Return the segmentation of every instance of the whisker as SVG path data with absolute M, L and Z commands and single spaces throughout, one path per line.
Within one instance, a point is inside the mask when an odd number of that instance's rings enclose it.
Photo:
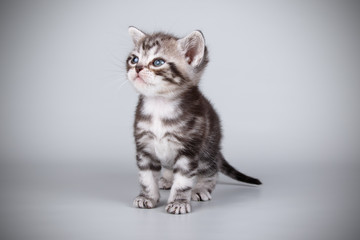
M 101 77 L 103 78 L 102 79 L 105 85 L 110 84 L 112 84 L 114 82 L 118 83 L 124 79 L 121 75 L 120 77 L 119 74 L 110 74 L 106 76 Z
M 116 89 L 118 90 L 124 86 L 125 84 L 129 82 L 128 79 L 126 80 L 120 84 L 120 86 Z
M 124 79 L 126 79 L 124 75 L 118 72 L 112 72 L 112 74 L 109 70 L 108 73 L 105 75 L 101 76 L 102 88 L 108 89 L 106 88 L 118 88 L 118 86 L 122 87 L 128 80 L 124 81 Z
M 115 69 L 106 69 L 103 71 L 110 72 L 117 72 L 124 73 L 124 70 L 117 68 Z

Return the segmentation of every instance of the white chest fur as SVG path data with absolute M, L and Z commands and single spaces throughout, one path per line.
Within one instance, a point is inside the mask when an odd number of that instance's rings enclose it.
M 142 109 L 142 113 L 146 115 L 151 115 L 151 122 L 143 123 L 141 124 L 141 128 L 152 133 L 154 137 L 146 141 L 147 149 L 152 153 L 165 165 L 172 165 L 172 162 L 176 156 L 178 150 L 180 146 L 175 142 L 177 141 L 172 141 L 171 133 L 172 134 L 176 132 L 176 126 L 168 125 L 164 124 L 162 120 L 165 119 L 171 119 L 176 117 L 180 114 L 177 101 L 169 101 L 165 99 L 161 98 L 146 98 Z

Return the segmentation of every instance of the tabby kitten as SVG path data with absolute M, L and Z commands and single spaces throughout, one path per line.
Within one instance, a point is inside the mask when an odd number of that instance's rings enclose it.
M 219 171 L 232 178 L 244 182 L 254 184 L 262 184 L 259 180 L 240 173 L 225 161 L 220 149 L 221 129 L 219 117 L 208 100 L 203 96 L 198 87 L 201 76 L 208 62 L 208 54 L 203 35 L 200 31 L 195 31 L 182 39 L 168 34 L 162 33 L 147 34 L 131 26 L 129 32 L 135 45 L 127 60 L 127 74 L 128 78 L 140 94 L 135 116 L 134 131 L 136 146 L 136 155 L 141 191 L 134 201 L 134 205 L 139 208 L 154 208 L 160 199 L 159 189 L 171 189 L 166 211 L 173 214 L 182 214 L 191 212 L 190 201 L 207 201 L 211 199 L 211 193 L 215 188 L 217 177 Z

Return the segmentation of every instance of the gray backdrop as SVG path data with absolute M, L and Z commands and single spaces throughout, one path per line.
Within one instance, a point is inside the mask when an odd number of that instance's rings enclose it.
M 17 1 L 0 3 L 0 239 L 137 239 L 143 237 L 177 239 L 218 239 L 226 237 L 242 239 L 354 239 L 360 236 L 359 186 L 360 153 L 360 4 L 354 1 L 137 1 Z M 183 36 L 198 28 L 204 33 L 210 53 L 210 63 L 201 82 L 201 89 L 214 104 L 222 120 L 224 132 L 223 149 L 228 161 L 245 173 L 261 179 L 265 185 L 253 188 L 221 176 L 211 202 L 193 204 L 193 213 L 183 216 L 167 215 L 164 210 L 168 192 L 163 191 L 159 207 L 152 210 L 133 209 L 131 204 L 138 191 L 132 128 L 137 95 L 130 83 L 126 81 L 125 59 L 133 44 L 126 30 L 130 24 L 148 32 L 162 30 Z

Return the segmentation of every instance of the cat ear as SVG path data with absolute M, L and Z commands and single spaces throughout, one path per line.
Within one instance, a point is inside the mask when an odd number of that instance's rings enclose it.
M 138 29 L 132 26 L 131 25 L 128 29 L 128 31 L 135 45 L 143 38 L 147 35 L 146 34 Z
M 199 65 L 202 61 L 205 53 L 205 40 L 203 34 L 199 31 L 195 31 L 183 38 L 178 40 L 178 44 L 186 59 L 189 64 L 195 67 Z

